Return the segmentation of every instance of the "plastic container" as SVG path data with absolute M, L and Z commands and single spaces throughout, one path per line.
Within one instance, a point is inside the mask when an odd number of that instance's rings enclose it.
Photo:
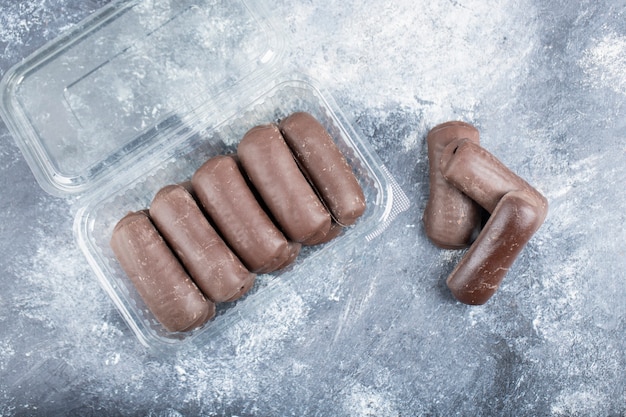
M 316 82 L 301 74 L 284 72 L 281 60 L 284 44 L 271 23 L 270 15 L 259 1 L 211 0 L 145 0 L 114 2 L 11 69 L 2 80 L 0 111 L 42 188 L 57 196 L 79 195 L 74 236 L 101 284 L 143 345 L 159 348 L 213 336 L 267 303 L 279 302 L 281 294 L 294 290 L 290 283 L 308 270 L 311 260 L 329 252 L 363 247 L 363 243 L 380 234 L 398 213 L 409 207 L 407 198 L 370 148 L 355 132 L 333 100 Z M 239 140 L 250 127 L 280 119 L 296 111 L 308 111 L 325 125 L 351 164 L 365 192 L 368 208 L 360 220 L 335 240 L 303 251 L 294 265 L 277 273 L 260 276 L 249 294 L 237 302 L 219 305 L 217 316 L 199 330 L 185 333 L 169 333 L 155 320 L 116 261 L 108 244 L 114 226 L 125 213 L 145 208 L 162 186 L 188 180 L 196 169 L 211 156 L 234 151 Z

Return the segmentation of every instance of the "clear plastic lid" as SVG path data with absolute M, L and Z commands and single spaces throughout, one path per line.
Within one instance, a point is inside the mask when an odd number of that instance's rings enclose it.
M 105 7 L 61 38 L 48 45 L 9 71 L 2 81 L 1 113 L 41 186 L 54 195 L 81 193 L 93 189 L 156 146 L 162 146 L 198 114 L 210 111 L 213 98 L 226 94 L 236 85 L 253 81 L 269 71 L 282 50 L 280 39 L 264 17 L 265 13 L 256 2 L 225 0 L 140 0 L 115 2 Z

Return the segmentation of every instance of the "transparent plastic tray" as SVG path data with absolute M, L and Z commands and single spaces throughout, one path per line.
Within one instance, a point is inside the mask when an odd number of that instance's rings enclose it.
M 80 195 L 74 227 L 77 241 L 101 284 L 141 342 L 149 347 L 166 347 L 215 335 L 234 322 L 281 298 L 281 294 L 293 291 L 292 282 L 305 274 L 310 277 L 313 260 L 333 251 L 363 248 L 363 243 L 380 234 L 398 213 L 409 207 L 407 198 L 366 143 L 355 132 L 332 98 L 314 80 L 298 73 L 286 73 L 281 69 L 282 41 L 272 26 L 270 15 L 260 2 L 205 0 L 145 0 L 114 2 L 64 36 L 41 49 L 6 74 L 1 85 L 1 113 L 42 187 L 57 196 Z M 233 152 L 244 133 L 255 125 L 278 121 L 295 111 L 307 111 L 317 118 L 329 131 L 352 166 L 365 193 L 367 210 L 360 220 L 332 242 L 304 249 L 293 265 L 277 273 L 261 275 L 248 295 L 236 302 L 218 305 L 217 316 L 198 330 L 182 333 L 169 333 L 155 320 L 118 264 L 108 244 L 114 225 L 128 212 L 147 208 L 157 191 L 165 185 L 186 181 L 204 161 L 215 155 Z

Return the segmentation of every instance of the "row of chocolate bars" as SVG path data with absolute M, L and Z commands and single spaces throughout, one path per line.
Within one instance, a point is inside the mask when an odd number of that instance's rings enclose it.
M 302 246 L 322 244 L 338 236 L 344 227 L 354 224 L 366 209 L 364 193 L 347 160 L 322 124 L 308 113 L 298 112 L 287 117 L 279 123 L 255 126 L 246 133 L 238 145 L 236 154 L 214 156 L 204 163 L 186 184 L 167 185 L 157 193 L 148 209 L 129 213 L 116 224 L 109 244 L 121 266 L 156 319 L 169 331 L 176 332 L 194 330 L 215 316 L 215 303 L 234 301 L 244 295 L 252 286 L 258 273 L 267 273 L 286 267 L 296 259 Z

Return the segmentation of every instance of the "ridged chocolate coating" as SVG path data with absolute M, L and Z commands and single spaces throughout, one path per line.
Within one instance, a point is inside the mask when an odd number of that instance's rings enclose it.
M 232 301 L 239 298 L 249 290 L 255 281 L 255 274 L 250 273 L 230 249 L 210 224 L 198 206 L 195 200 L 183 185 L 168 185 L 160 190 L 155 196 L 149 210 L 150 215 L 156 227 L 182 263 L 195 283 L 206 296 L 215 302 Z
M 423 214 L 423 221 L 426 234 L 433 243 L 439 247 L 449 249 L 463 248 L 469 246 L 478 233 L 481 222 L 481 209 L 479 205 L 448 182 L 444 178 L 440 168 L 441 157 L 444 149 L 449 143 L 457 139 L 465 138 L 477 144 L 479 143 L 479 132 L 473 125 L 460 121 L 451 121 L 434 126 L 427 135 L 429 167 L 429 198 Z
M 494 294 L 507 271 L 526 244 L 545 219 L 548 209 L 548 202 L 538 191 L 510 170 L 488 151 L 469 140 L 461 139 L 452 142 L 444 149 L 441 160 L 441 170 L 446 179 L 492 214 L 476 240 L 447 279 L 447 285 L 458 300 L 468 304 L 483 304 Z
M 211 158 L 200 167 L 193 175 L 191 181 L 194 192 L 224 240 L 251 272 L 262 273 L 274 271 L 287 265 L 295 256 L 299 250 L 300 244 L 288 241 L 264 211 L 247 184 L 234 157 L 223 155 Z
M 254 127 L 245 134 L 238 146 L 237 155 L 242 167 L 274 218 L 288 239 L 304 244 L 315 244 L 321 240 L 329 233 L 332 218 L 298 167 L 290 150 L 276 125 L 270 124 Z
M 300 167 L 315 189 L 337 223 L 343 226 L 353 225 L 366 209 L 366 203 L 363 191 L 346 159 L 325 128 L 309 113 L 297 112 L 282 120 L 279 126 L 284 138 L 297 160 Z
M 126 273 L 149 309 L 160 323 L 168 330 L 174 332 L 187 331 L 200 326 L 215 315 L 215 305 L 206 299 L 187 274 L 183 267 L 162 238 L 145 211 L 129 213 L 119 221 L 115 227 L 111 238 L 110 245 L 122 268 Z

